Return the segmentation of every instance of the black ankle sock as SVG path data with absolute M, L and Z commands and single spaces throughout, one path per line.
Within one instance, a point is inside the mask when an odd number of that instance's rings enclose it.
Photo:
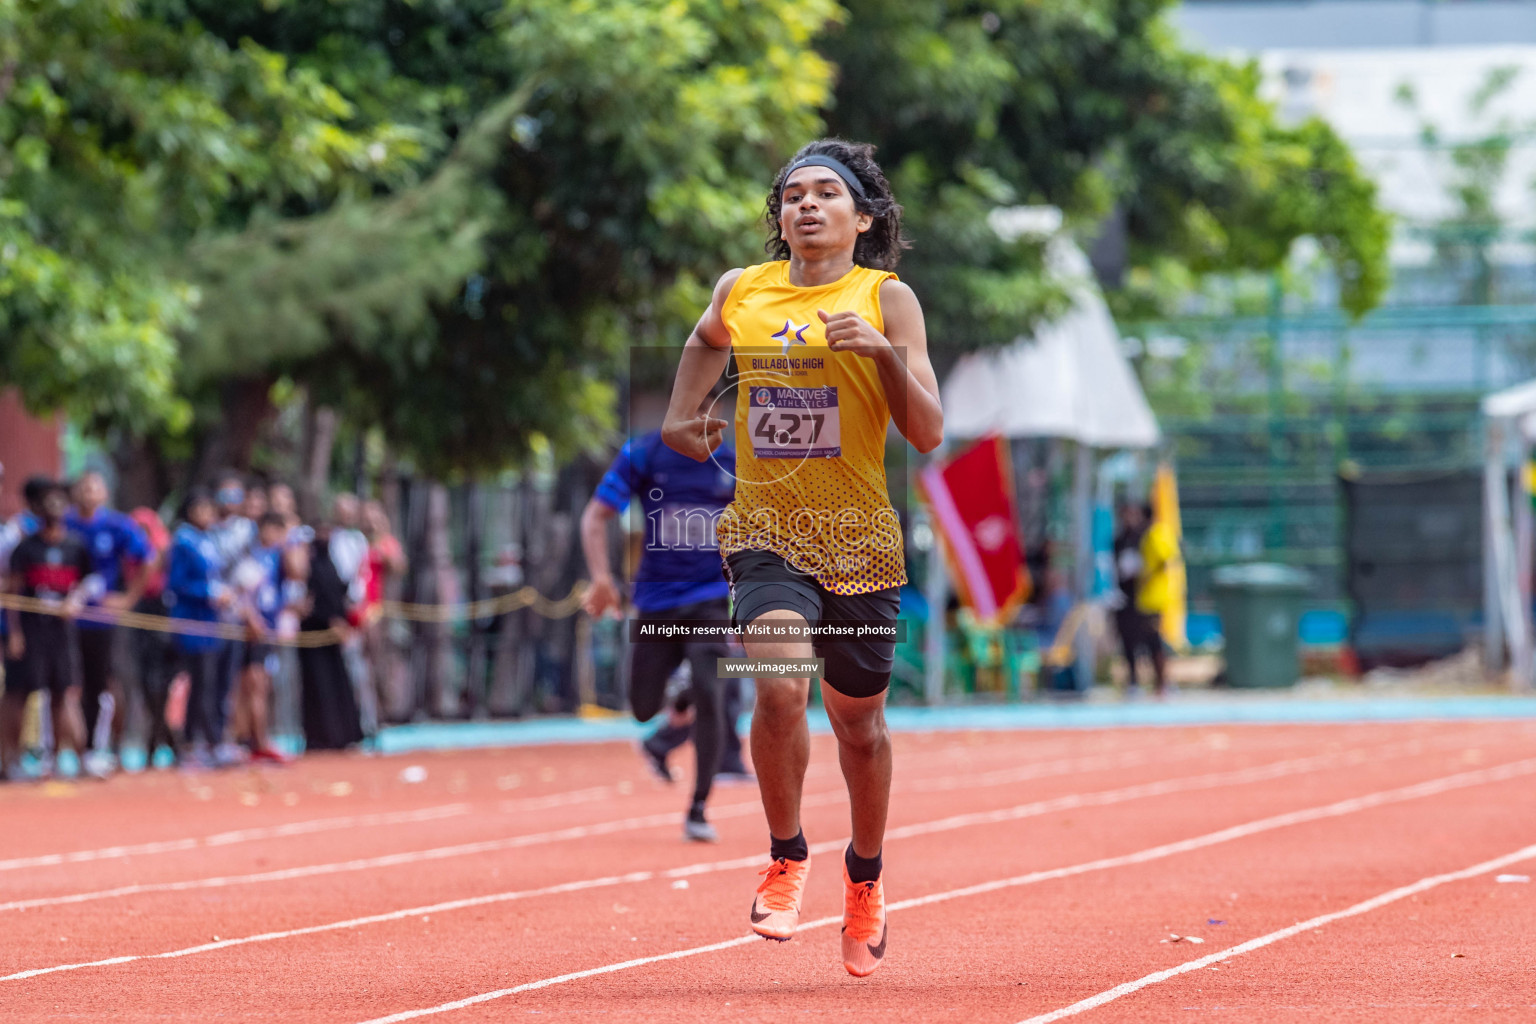
M 705 806 L 704 801 L 696 801 L 691 804 L 688 814 L 688 820 L 694 822 L 701 823 L 706 820 L 704 812 Z
M 845 862 L 850 880 L 855 883 L 860 883 L 877 881 L 880 877 L 882 869 L 882 856 L 879 852 L 872 858 L 863 858 L 857 855 L 850 843 L 845 852 Z
M 775 860 L 782 859 L 794 861 L 804 861 L 808 859 L 808 846 L 802 830 L 792 839 L 782 840 L 771 836 L 770 857 Z

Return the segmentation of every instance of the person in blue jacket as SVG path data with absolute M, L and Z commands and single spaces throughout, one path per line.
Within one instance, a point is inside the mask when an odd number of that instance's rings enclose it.
M 211 494 L 203 488 L 192 488 L 183 504 L 182 522 L 175 531 L 168 557 L 165 597 L 171 618 L 210 625 L 221 621 L 221 611 L 230 605 L 232 596 L 222 579 L 224 568 L 210 530 L 218 519 L 218 508 Z M 192 763 L 200 767 L 213 766 L 212 750 L 220 742 L 218 709 L 215 705 L 221 694 L 218 678 L 220 656 L 225 640 L 188 631 L 176 635 L 179 668 L 188 672 L 190 682 L 185 733 Z

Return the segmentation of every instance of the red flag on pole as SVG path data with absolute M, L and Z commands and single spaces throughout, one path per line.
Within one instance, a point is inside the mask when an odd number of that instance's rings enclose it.
M 919 489 L 928 507 L 962 600 L 981 620 L 999 622 L 1010 615 L 1029 595 L 1029 580 L 1024 568 L 1018 528 L 1013 484 L 1006 442 L 999 435 L 983 439 L 946 464 L 932 464 L 919 475 Z

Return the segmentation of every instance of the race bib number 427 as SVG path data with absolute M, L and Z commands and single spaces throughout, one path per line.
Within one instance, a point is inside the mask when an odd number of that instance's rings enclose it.
M 788 459 L 841 457 L 838 395 L 836 387 L 806 388 L 759 386 L 750 390 L 748 424 L 755 457 L 762 459 Z

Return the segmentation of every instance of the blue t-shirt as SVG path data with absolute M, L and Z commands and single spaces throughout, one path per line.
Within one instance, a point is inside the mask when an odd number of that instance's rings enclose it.
M 219 622 L 219 615 L 214 602 L 225 587 L 221 579 L 223 568 L 217 547 L 209 534 L 183 522 L 176 530 L 169 553 L 164 599 L 169 607 L 171 617 L 201 622 Z M 197 653 L 218 649 L 223 642 L 218 638 L 178 633 L 175 639 L 176 646 L 183 652 Z
M 148 541 L 141 527 L 126 514 L 107 508 L 99 508 L 90 519 L 84 519 L 74 508 L 66 515 L 65 524 L 70 533 L 77 536 L 90 554 L 95 575 L 100 577 L 107 592 L 123 591 L 123 569 L 125 561 L 143 563 L 151 557 Z M 82 619 L 78 624 L 80 629 L 107 628 L 108 624 Z M 94 599 L 91 604 L 100 604 Z
M 634 583 L 634 604 L 641 612 L 660 612 L 707 600 L 724 599 L 728 594 L 715 530 L 719 517 L 733 498 L 735 483 L 735 449 L 722 445 L 710 461 L 700 463 L 672 450 L 661 441 L 659 431 L 627 441 L 596 489 L 595 498 L 621 514 L 635 495 L 639 496 L 644 517 L 644 547 Z
M 268 629 L 276 629 L 278 616 L 284 605 L 283 596 L 283 576 L 282 559 L 283 551 L 281 547 L 266 548 L 257 546 L 251 549 L 248 558 L 260 568 L 260 576 L 249 595 L 252 606 Z

